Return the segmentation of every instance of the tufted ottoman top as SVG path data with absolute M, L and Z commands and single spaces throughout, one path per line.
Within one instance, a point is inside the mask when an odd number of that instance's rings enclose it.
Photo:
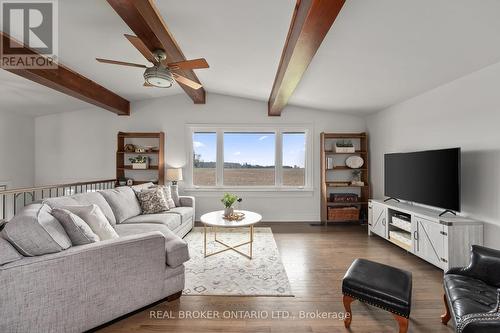
M 412 273 L 393 267 L 364 259 L 356 259 L 352 264 L 344 276 L 342 284 L 342 291 L 344 295 L 347 295 L 366 303 L 379 307 L 403 317 L 409 318 L 411 306 L 412 280 Z

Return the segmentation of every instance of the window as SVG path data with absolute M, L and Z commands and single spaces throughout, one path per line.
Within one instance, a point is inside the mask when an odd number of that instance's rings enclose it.
M 305 186 L 305 159 L 306 137 L 304 132 L 299 132 L 293 133 L 282 133 L 282 139 L 283 141 L 282 146 L 283 186 Z
M 216 161 L 217 139 L 217 134 L 214 132 L 195 132 L 193 135 L 193 185 L 200 186 L 216 186 Z
M 275 133 L 224 133 L 224 163 L 223 184 L 229 186 L 270 186 L 275 185 Z
M 203 125 L 189 127 L 190 136 L 192 140 L 191 149 L 192 186 L 198 188 L 218 188 L 233 187 L 253 189 L 263 188 L 280 190 L 293 189 L 310 189 L 312 176 L 310 167 L 311 153 L 309 135 L 310 130 L 306 128 L 261 126 L 249 127 L 235 127 L 229 126 L 217 127 Z

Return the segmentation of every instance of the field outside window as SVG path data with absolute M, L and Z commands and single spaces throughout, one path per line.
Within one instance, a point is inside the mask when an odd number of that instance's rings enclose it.
M 308 165 L 308 131 L 299 131 L 276 128 L 252 131 L 247 129 L 242 131 L 225 128 L 209 128 L 201 130 L 192 128 L 192 185 L 198 188 L 217 188 L 226 187 L 259 188 L 300 188 L 305 189 L 310 181 L 310 171 Z

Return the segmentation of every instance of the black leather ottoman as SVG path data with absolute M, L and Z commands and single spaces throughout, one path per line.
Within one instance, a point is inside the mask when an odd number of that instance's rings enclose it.
M 355 299 L 383 309 L 392 312 L 399 325 L 399 333 L 406 333 L 408 329 L 408 319 L 410 315 L 412 287 L 412 273 L 403 270 L 364 259 L 356 259 L 352 264 L 344 276 L 342 284 L 343 301 L 346 312 L 349 314 L 344 321 L 346 328 L 349 328 L 352 319 L 351 304 Z

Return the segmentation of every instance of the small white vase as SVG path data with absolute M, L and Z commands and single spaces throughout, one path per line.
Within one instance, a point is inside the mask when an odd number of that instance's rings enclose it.
M 233 215 L 234 211 L 234 208 L 232 207 L 228 207 L 230 208 L 225 208 L 224 211 L 224 216 L 227 217 L 231 217 L 229 216 Z

